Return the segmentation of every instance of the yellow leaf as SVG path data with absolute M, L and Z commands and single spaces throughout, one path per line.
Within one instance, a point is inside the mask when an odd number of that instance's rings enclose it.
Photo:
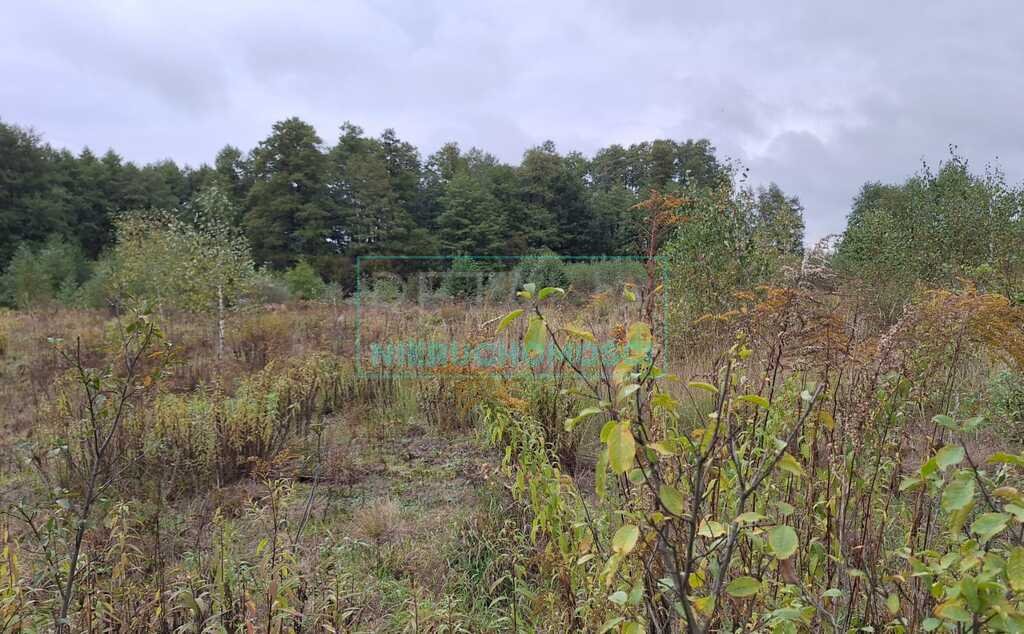
M 778 467 L 782 470 L 795 476 L 800 477 L 805 476 L 805 472 L 801 464 L 791 455 L 787 451 L 778 462 Z
M 612 548 L 614 552 L 621 555 L 625 555 L 632 551 L 635 547 L 639 537 L 639 530 L 637 526 L 633 525 L 623 525 L 615 533 L 612 540 Z
M 633 467 L 636 449 L 635 440 L 632 434 L 629 421 L 623 421 L 616 424 L 615 428 L 610 431 L 608 438 L 609 463 L 614 473 L 621 474 L 626 472 Z
M 591 342 L 595 342 L 596 340 L 595 336 L 590 332 L 586 330 L 571 325 L 561 328 L 571 336 Z

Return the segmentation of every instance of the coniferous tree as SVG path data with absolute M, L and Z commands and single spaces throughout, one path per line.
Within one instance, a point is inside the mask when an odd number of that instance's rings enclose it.
M 244 203 L 252 184 L 250 165 L 239 149 L 231 145 L 226 145 L 217 154 L 214 161 L 213 171 L 220 187 L 224 189 L 236 206 L 240 208 Z
M 364 137 L 360 127 L 345 123 L 338 143 L 330 152 L 333 175 L 331 193 L 343 222 L 345 251 L 352 256 L 367 255 L 412 255 L 429 253 L 432 249 L 429 237 L 424 229 L 418 226 L 403 202 L 403 196 L 414 195 L 407 190 L 404 195 L 395 176 L 401 176 L 399 165 L 410 161 L 409 152 L 392 143 L 390 155 L 379 140 Z
M 49 148 L 42 145 L 40 138 L 35 132 L 0 123 L 0 268 L 7 263 L 21 243 L 41 241 L 53 233 L 65 233 L 69 223 L 65 214 L 66 206 L 60 203 L 60 198 L 54 196 Z
M 527 222 L 538 229 L 531 248 L 548 248 L 558 252 L 573 255 L 587 254 L 589 250 L 587 235 L 591 222 L 590 213 L 584 193 L 582 181 L 574 176 L 561 156 L 556 152 L 554 144 L 549 141 L 539 146 L 528 150 L 519 169 L 520 190 Z
M 462 171 L 454 176 L 447 184 L 441 199 L 442 212 L 437 221 L 440 245 L 444 252 L 457 255 L 494 255 L 501 251 L 502 236 L 504 225 L 500 203 L 487 189 L 485 185 L 466 171 Z
M 245 226 L 256 260 L 280 269 L 287 268 L 302 256 L 316 257 L 336 252 L 340 232 L 339 219 L 327 203 L 327 161 L 320 149 L 321 140 L 312 126 L 295 117 L 274 124 L 272 134 L 254 150 L 252 160 L 253 183 L 246 200 Z

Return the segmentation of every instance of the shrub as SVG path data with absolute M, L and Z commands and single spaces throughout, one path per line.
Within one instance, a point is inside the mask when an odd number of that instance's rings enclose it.
M 474 297 L 482 290 L 485 279 L 484 271 L 478 262 L 468 257 L 459 257 L 454 259 L 450 270 L 445 276 L 441 286 L 443 292 L 452 297 Z
M 287 283 L 282 277 L 271 274 L 269 271 L 261 270 L 254 275 L 250 290 L 249 301 L 255 304 L 284 304 L 291 300 L 292 296 Z
M 529 283 L 535 283 L 537 288 L 550 287 L 563 287 L 567 285 L 568 281 L 566 266 L 560 257 L 553 254 L 541 254 L 523 257 L 516 269 L 519 275 L 519 286 Z
M 383 302 L 393 302 L 403 297 L 404 293 L 404 286 L 401 278 L 394 274 L 380 273 L 373 278 L 371 294 L 374 301 Z
M 151 300 L 162 309 L 172 307 L 190 311 L 222 314 L 227 307 L 233 307 L 248 291 L 248 285 L 255 270 L 246 240 L 235 227 L 213 222 L 194 224 L 182 220 L 169 211 L 153 210 L 146 212 L 133 212 L 120 215 L 115 222 L 117 242 L 111 254 L 111 288 L 118 299 L 130 298 Z
M 284 274 L 284 280 L 290 293 L 297 298 L 305 300 L 319 299 L 325 291 L 325 284 L 320 276 L 310 264 L 304 260 L 299 262 Z
M 487 299 L 491 301 L 498 301 L 514 299 L 521 284 L 518 284 L 519 278 L 518 270 L 502 271 L 494 273 L 490 277 L 487 288 Z
M 108 308 L 114 303 L 115 296 L 112 276 L 113 274 L 113 263 L 109 258 L 105 258 L 91 264 L 91 273 L 88 277 L 74 292 L 70 300 L 70 305 L 79 308 L 93 308 L 97 309 Z
M 55 303 L 70 304 L 83 281 L 88 277 L 88 267 L 80 248 L 55 237 L 35 249 L 24 243 L 17 251 L 1 281 L 8 302 L 21 308 L 28 308 Z
M 1024 437 L 1024 374 L 1008 370 L 1004 370 L 995 376 L 988 388 L 994 414 L 1008 425 L 1009 434 L 1015 441 L 1020 442 Z
M 625 283 L 630 282 L 637 284 L 645 278 L 645 271 L 642 263 L 637 260 L 625 258 L 615 259 L 574 262 L 565 265 L 565 271 L 568 285 L 574 290 L 576 294 L 584 296 L 591 293 L 615 289 L 621 289 Z

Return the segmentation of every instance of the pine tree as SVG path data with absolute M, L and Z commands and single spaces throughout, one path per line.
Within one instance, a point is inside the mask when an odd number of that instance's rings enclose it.
M 415 195 L 408 188 L 407 170 L 412 169 L 410 152 L 392 140 L 386 149 L 381 141 L 363 136 L 361 128 L 345 123 L 337 145 L 331 151 L 332 179 L 330 189 L 333 201 L 338 207 L 346 253 L 352 256 L 367 255 L 408 255 L 428 253 L 432 250 L 430 238 L 423 229 L 417 226 L 403 198 Z
M 256 260 L 280 269 L 287 268 L 302 256 L 318 256 L 336 252 L 341 230 L 338 216 L 328 204 L 326 183 L 327 159 L 320 149 L 321 141 L 313 127 L 297 118 L 291 118 L 275 124 L 271 135 L 254 150 L 252 160 L 252 174 L 254 181 L 246 200 L 245 226 Z
M 492 255 L 500 252 L 502 243 L 503 221 L 499 202 L 482 183 L 464 170 L 453 177 L 447 184 L 441 199 L 442 212 L 437 221 L 441 246 L 445 253 L 455 255 Z

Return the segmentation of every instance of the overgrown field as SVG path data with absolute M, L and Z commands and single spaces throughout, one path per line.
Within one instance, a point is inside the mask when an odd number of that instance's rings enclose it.
M 971 288 L 923 293 L 894 325 L 883 328 L 859 316 L 842 292 L 798 281 L 789 288 L 764 287 L 735 297 L 731 311 L 710 315 L 664 339 L 658 287 L 576 296 L 532 287 L 504 307 L 454 299 L 428 309 L 395 297 L 362 304 L 362 344 L 386 338 L 389 323 L 405 334 L 425 333 L 469 340 L 567 346 L 573 340 L 616 341 L 622 361 L 593 370 L 564 359 L 547 372 L 449 366 L 410 377 L 354 365 L 355 313 L 352 302 L 261 307 L 229 315 L 224 352 L 218 353 L 216 320 L 179 313 L 9 312 L 0 317 L 0 378 L 5 436 L 0 451 L 3 556 L 0 560 L 0 630 L 44 632 L 65 621 L 73 631 L 464 632 L 515 631 L 824 631 L 1019 630 L 1024 573 L 1024 502 L 1019 491 L 1024 308 Z

